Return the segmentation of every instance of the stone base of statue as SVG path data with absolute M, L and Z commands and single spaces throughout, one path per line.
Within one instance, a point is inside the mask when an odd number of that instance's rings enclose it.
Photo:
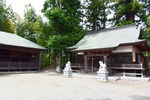
M 63 71 L 63 75 L 68 77 L 71 78 L 72 76 L 72 71 Z
M 100 81 L 107 82 L 108 80 L 108 72 L 106 68 L 106 64 L 102 64 L 104 63 L 102 61 L 98 62 L 100 63 L 100 67 L 98 71 L 97 72 L 97 80 Z
M 108 72 L 102 73 L 104 72 L 99 72 L 98 70 L 97 75 L 97 80 L 100 81 L 107 82 L 108 80 Z
M 66 64 L 66 66 L 63 71 L 63 75 L 68 77 L 71 78 L 72 77 L 72 73 L 71 64 L 69 60 Z

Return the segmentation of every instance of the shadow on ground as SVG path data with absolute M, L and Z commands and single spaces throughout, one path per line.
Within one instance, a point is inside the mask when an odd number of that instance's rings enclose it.
M 135 95 L 130 98 L 133 98 L 133 100 L 150 100 L 150 95 L 149 97 L 147 96 L 141 96 Z

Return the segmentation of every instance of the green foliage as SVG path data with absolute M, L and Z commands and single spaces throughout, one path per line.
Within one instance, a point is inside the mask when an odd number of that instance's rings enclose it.
M 150 45 L 150 16 L 148 16 L 147 19 L 147 24 L 146 22 L 147 28 L 146 30 L 142 30 L 142 34 L 143 38 L 145 38 L 147 40 L 149 47 Z M 148 50 L 147 52 L 143 52 L 144 56 L 146 56 L 149 63 L 148 62 L 149 68 L 150 70 L 150 52 Z
M 10 7 L 12 6 L 6 7 L 6 2 L 4 0 L 0 0 L 0 31 L 4 31 L 12 33 L 14 33 L 15 25 L 14 27 L 15 22 L 14 24 L 15 20 L 14 15 L 12 8 Z
M 114 27 L 118 27 L 124 25 L 133 24 L 133 22 L 124 20 L 120 20 Z
M 67 41 L 65 41 L 69 38 L 68 37 L 64 35 L 64 36 L 59 35 L 59 36 L 54 35 L 50 35 L 49 38 L 48 42 L 47 40 L 47 45 L 54 49 L 54 50 L 58 50 L 59 51 L 63 49 L 65 49 L 66 46 L 67 48 Z
M 36 33 L 38 29 L 37 27 L 38 21 L 37 23 L 38 18 L 33 7 L 32 8 L 31 4 L 27 5 L 25 7 L 25 12 L 24 17 L 25 19 L 21 21 L 21 19 L 17 22 L 16 27 L 16 33 L 21 36 L 34 42 L 36 42 Z
M 67 16 L 65 16 L 65 12 L 64 11 L 59 9 L 60 8 L 52 8 L 51 11 L 47 11 L 45 14 L 50 21 L 50 25 L 52 25 L 55 29 L 59 28 L 60 30 L 63 29 L 64 29 L 67 24 L 66 21 L 67 23 Z
M 147 27 L 146 31 L 143 31 L 144 34 L 143 35 L 144 38 L 148 40 L 148 44 L 150 45 L 150 15 L 147 19 Z
M 147 24 L 149 28 L 150 26 L 150 15 L 147 19 Z
M 52 28 L 54 30 L 51 30 L 49 36 L 48 40 L 46 40 L 46 46 L 50 49 L 48 50 L 52 52 L 51 53 L 56 55 L 57 52 L 62 52 L 62 63 L 63 65 L 66 63 L 66 59 L 68 59 L 69 55 L 68 57 L 69 52 L 65 49 L 66 47 L 71 46 L 78 42 L 81 38 L 83 35 L 83 31 L 84 33 L 82 26 L 80 26 L 81 18 L 82 14 L 80 10 L 81 6 L 80 5 L 80 1 L 78 0 L 63 0 L 59 1 L 55 0 L 49 0 L 45 1 L 43 10 L 41 11 L 45 13 L 45 15 L 49 20 L 49 24 Z M 53 58 L 53 55 L 51 55 L 51 58 Z M 58 57 L 57 59 L 59 59 Z
M 25 11 L 24 15 L 25 21 L 30 22 L 36 22 L 37 18 L 37 14 L 36 16 L 35 10 L 32 6 L 31 4 L 27 4 L 29 5 L 25 5 Z
M 123 25 L 125 25 L 124 21 L 131 21 L 133 23 L 136 21 L 136 22 L 140 22 L 141 20 L 142 19 L 136 20 L 135 20 L 135 16 L 137 16 L 138 18 L 139 14 L 141 14 L 143 6 L 143 4 L 141 4 L 139 0 L 113 0 L 113 2 L 115 1 L 114 5 L 112 5 L 112 9 L 113 9 L 115 13 L 113 19 L 112 19 L 114 24 L 117 25 L 121 23 L 123 23 Z M 126 22 L 126 24 L 129 23 L 130 25 L 130 22 Z
M 88 2 L 85 6 L 84 4 L 85 8 L 86 11 L 87 9 L 87 12 L 85 14 L 87 19 L 86 24 L 87 22 L 87 26 L 91 31 L 91 29 L 94 30 L 99 30 L 105 28 L 106 24 L 106 21 L 108 21 L 107 17 L 108 13 L 109 15 L 110 13 L 109 9 L 110 11 L 108 4 L 109 4 L 109 0 L 88 0 Z
M 55 32 L 59 27 L 59 32 L 62 34 L 66 34 L 70 32 L 72 32 L 73 29 L 74 31 L 76 27 L 82 27 L 78 24 L 80 24 L 81 18 L 82 13 L 81 12 L 79 9 L 80 9 L 80 2 L 77 0 L 69 1 L 71 0 L 63 0 L 61 1 L 63 5 L 61 9 L 56 6 L 55 0 L 48 0 L 44 3 L 44 7 L 42 11 L 44 12 L 46 17 L 49 19 L 49 24 L 53 26 L 54 29 L 55 27 Z

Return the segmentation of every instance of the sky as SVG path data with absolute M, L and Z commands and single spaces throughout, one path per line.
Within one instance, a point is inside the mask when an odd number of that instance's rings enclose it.
M 20 16 L 22 19 L 24 15 L 25 4 L 26 5 L 28 4 L 31 3 L 32 7 L 35 8 L 36 13 L 39 15 L 43 16 L 42 12 L 41 14 L 41 8 L 42 10 L 43 6 L 45 0 L 6 0 L 6 4 L 7 6 L 11 5 L 15 13 L 16 11 Z
M 46 17 L 44 17 L 43 13 L 41 13 L 42 8 L 43 10 L 43 5 L 45 0 L 6 0 L 6 5 L 9 6 L 10 4 L 13 9 L 13 11 L 19 14 L 21 18 L 24 18 L 24 14 L 25 6 L 26 5 L 30 3 L 31 3 L 32 6 L 35 10 L 36 14 L 41 15 L 44 21 L 47 21 Z M 109 18 L 112 17 L 112 13 L 109 17 L 108 15 Z M 83 1 L 85 1 L 85 0 L 81 0 L 83 4 Z

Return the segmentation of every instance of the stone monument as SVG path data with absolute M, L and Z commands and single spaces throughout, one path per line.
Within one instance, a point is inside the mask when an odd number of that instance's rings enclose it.
M 100 66 L 98 71 L 97 72 L 97 80 L 107 82 L 108 80 L 108 72 L 106 66 L 106 64 L 101 61 L 99 61 Z
M 63 71 L 63 75 L 69 77 L 69 78 L 73 76 L 72 75 L 71 62 L 69 60 L 66 64 L 66 66 Z

